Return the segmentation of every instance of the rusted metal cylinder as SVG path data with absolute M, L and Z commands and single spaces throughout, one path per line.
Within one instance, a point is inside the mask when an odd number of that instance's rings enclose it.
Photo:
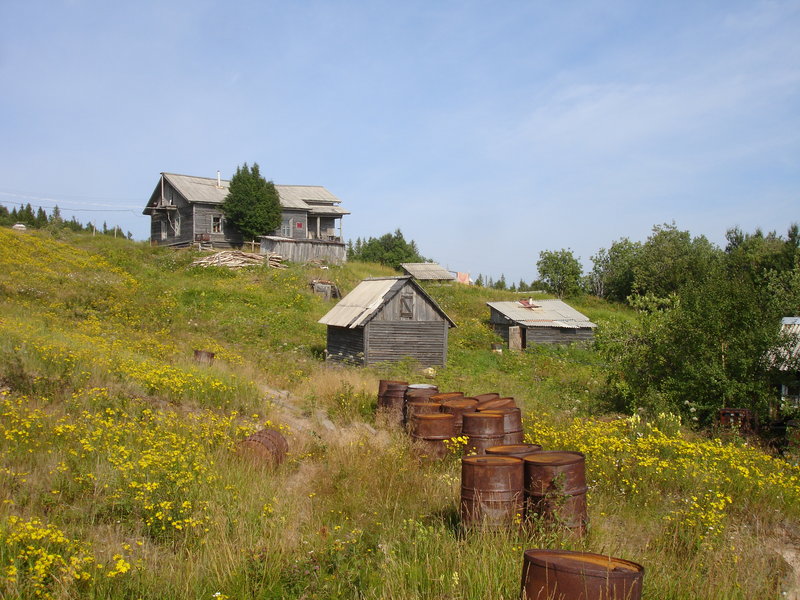
M 466 526 L 480 524 L 492 528 L 505 527 L 521 521 L 523 513 L 523 486 L 524 466 L 521 459 L 513 457 L 481 456 L 469 456 L 462 459 L 462 478 L 460 510 L 462 524 Z
M 478 411 L 494 410 L 502 408 L 517 407 L 513 397 L 506 397 L 504 398 L 497 398 L 489 400 L 479 401 L 477 408 Z
M 539 515 L 547 522 L 563 526 L 580 535 L 584 533 L 588 518 L 586 499 L 585 456 L 580 452 L 557 451 L 544 451 L 531 454 L 524 458 L 525 468 L 525 491 L 528 516 Z
M 530 549 L 524 552 L 521 588 L 521 599 L 528 600 L 560 599 L 567 600 L 640 600 L 642 594 L 644 567 L 634 562 L 599 554 L 561 550 Z
M 378 398 L 378 408 L 384 411 L 389 424 L 396 425 L 402 424 L 404 411 L 405 396 L 407 385 L 402 382 L 388 382 L 385 386 L 383 393 Z
M 471 398 L 461 398 L 444 401 L 441 406 L 441 412 L 454 415 L 455 419 L 455 435 L 461 435 L 462 431 L 463 418 L 463 414 L 476 411 L 477 401 Z
M 454 423 L 454 415 L 442 413 L 432 413 L 430 414 L 418 414 L 412 423 L 411 436 L 423 454 L 431 458 L 443 458 L 448 452 L 445 441 L 455 436 Z
M 288 443 L 286 439 L 279 431 L 271 429 L 265 429 L 254 433 L 238 443 L 237 448 L 239 454 L 248 458 L 255 463 L 260 463 L 269 466 L 277 466 L 283 462 L 288 451 Z
M 462 434 L 468 437 L 466 452 L 483 456 L 486 448 L 502 444 L 504 435 L 503 428 L 503 419 L 502 415 L 496 414 L 476 412 L 463 413 Z
M 519 444 L 523 442 L 524 438 L 521 415 L 521 409 L 514 407 L 505 407 L 483 412 L 502 415 L 504 420 L 504 437 L 502 443 L 506 445 L 511 444 Z
M 427 400 L 412 400 L 406 403 L 406 423 L 409 428 L 413 428 L 413 423 L 416 417 L 421 414 L 434 414 L 440 412 L 441 405 L 436 402 L 431 402 Z
M 500 397 L 500 393 L 487 393 L 471 396 L 479 402 L 495 399 Z
M 486 455 L 492 455 L 509 456 L 521 458 L 533 453 L 541 451 L 542 447 L 536 444 L 520 443 L 513 444 L 505 444 L 486 448 Z
M 459 391 L 454 392 L 447 392 L 443 393 L 439 392 L 429 397 L 430 401 L 442 403 L 446 401 L 464 397 L 464 393 Z
M 407 387 L 409 382 L 397 380 L 379 380 L 379 386 L 378 395 L 379 397 L 383 395 L 387 389 L 389 385 L 393 384 L 394 385 L 401 385 Z
M 411 384 L 407 386 L 406 395 L 406 399 L 409 400 L 413 399 L 426 398 L 439 392 L 438 387 L 432 384 Z

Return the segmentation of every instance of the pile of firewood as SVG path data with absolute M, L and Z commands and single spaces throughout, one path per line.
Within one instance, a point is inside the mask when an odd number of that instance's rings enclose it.
M 206 267 L 211 266 L 224 267 L 232 269 L 236 269 L 251 266 L 259 266 L 265 263 L 272 268 L 287 268 L 282 263 L 283 257 L 277 254 L 261 255 L 263 254 L 248 253 L 236 250 L 229 251 L 221 251 L 200 259 L 193 261 L 192 265 Z

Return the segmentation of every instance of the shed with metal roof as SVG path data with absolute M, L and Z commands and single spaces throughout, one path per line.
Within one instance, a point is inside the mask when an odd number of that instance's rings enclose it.
M 424 263 L 401 263 L 401 267 L 407 274 L 420 281 L 452 281 L 456 279 L 455 275 L 437 263 L 430 262 Z
M 445 365 L 447 357 L 448 329 L 456 325 L 434 300 L 410 277 L 369 278 L 362 281 L 323 317 L 318 322 L 327 325 L 327 359 L 365 365 L 411 358 L 426 366 Z
M 487 302 L 491 312 L 490 321 L 495 331 L 508 343 L 510 327 L 519 327 L 522 335 L 521 345 L 523 349 L 531 344 L 568 344 L 578 342 L 587 342 L 593 339 L 593 330 L 597 327 L 587 317 L 564 302 L 557 299 L 536 300 L 527 299 L 518 301 Z

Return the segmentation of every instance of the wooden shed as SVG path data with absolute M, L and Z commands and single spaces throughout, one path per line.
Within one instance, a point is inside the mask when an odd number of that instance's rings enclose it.
M 445 365 L 447 357 L 448 329 L 456 325 L 430 296 L 410 277 L 366 278 L 348 294 L 318 322 L 327 325 L 327 359 L 366 365 L 387 361 L 396 361 L 409 357 L 426 366 Z
M 593 340 L 593 331 L 596 326 L 585 316 L 562 301 L 557 299 L 539 300 L 525 300 L 520 301 L 487 302 L 491 310 L 490 319 L 493 329 L 503 337 L 505 341 L 509 342 L 509 327 L 519 327 L 521 338 L 521 347 L 524 348 L 531 344 L 568 344 L 578 342 L 587 342 Z

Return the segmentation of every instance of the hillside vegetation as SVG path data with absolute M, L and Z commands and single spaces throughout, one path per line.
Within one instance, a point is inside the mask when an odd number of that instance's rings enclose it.
M 364 277 L 393 274 L 389 268 L 360 262 L 327 269 L 293 264 L 286 269 L 251 268 L 238 271 L 192 267 L 193 252 L 161 249 L 110 237 L 62 233 L 66 239 L 0 230 L 0 598 L 454 598 L 518 598 L 524 548 L 564 548 L 606 553 L 645 565 L 644 598 L 776 598 L 796 585 L 800 508 L 800 469 L 791 458 L 776 456 L 731 433 L 706 434 L 687 430 L 676 416 L 666 413 L 650 417 L 608 414 L 605 364 L 591 348 L 537 348 L 524 353 L 492 353 L 486 301 L 517 297 L 510 292 L 454 285 L 426 287 L 459 326 L 450 332 L 449 363 L 428 380 L 412 362 L 362 369 L 324 363 L 325 328 L 316 321 L 333 306 L 311 292 L 307 282 L 317 277 L 335 280 L 346 293 Z M 463 531 L 459 524 L 460 462 L 455 454 L 438 464 L 419 459 L 406 436 L 374 416 L 379 378 L 434 382 L 441 390 L 512 395 L 523 409 L 527 438 L 549 449 L 579 450 L 587 455 L 590 529 L 583 540 L 534 523 L 505 532 Z M 254 465 L 235 453 L 236 442 L 264 427 L 278 429 L 289 439 L 290 457 L 277 470 Z M 630 309 L 590 298 L 573 304 L 601 326 L 610 318 L 617 326 L 633 319 Z M 194 348 L 216 353 L 211 366 L 193 362 Z

